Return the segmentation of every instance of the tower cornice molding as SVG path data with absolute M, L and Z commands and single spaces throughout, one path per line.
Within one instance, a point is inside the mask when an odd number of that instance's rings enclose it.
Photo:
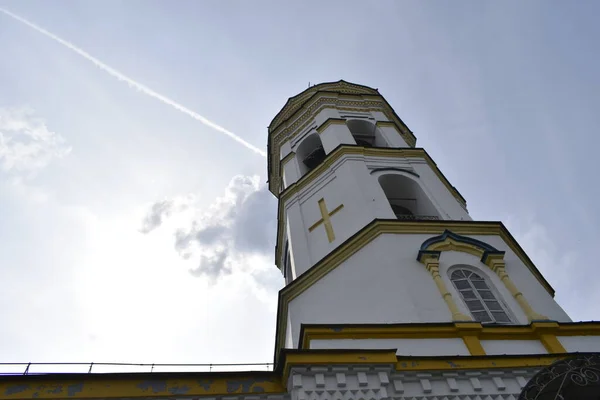
M 448 230 L 463 235 L 482 235 L 499 236 L 529 270 L 550 295 L 554 297 L 554 290 L 501 221 L 449 221 L 440 220 L 436 221 L 426 220 L 411 221 L 375 219 L 335 249 L 279 292 L 277 319 L 275 352 L 276 360 L 285 341 L 286 323 L 289 303 L 295 298 L 306 290 L 380 235 L 385 234 L 426 234 L 439 235 Z M 416 253 L 420 250 L 415 248 Z
M 340 80 L 335 82 L 326 82 L 311 86 L 297 95 L 290 97 L 286 103 L 276 116 L 274 117 L 269 126 L 269 130 L 274 130 L 281 124 L 292 116 L 296 112 L 306 104 L 313 96 L 319 92 L 330 92 L 344 94 L 356 94 L 379 95 L 378 90 L 369 87 L 348 82 L 343 80 Z
M 269 128 L 268 149 L 268 165 L 269 189 L 275 196 L 279 194 L 281 182 L 279 178 L 281 174 L 280 153 L 280 147 L 283 141 L 293 139 L 310 124 L 314 121 L 314 117 L 324 109 L 331 108 L 342 111 L 366 112 L 381 111 L 389 121 L 376 121 L 381 126 L 391 126 L 395 127 L 408 145 L 412 147 L 416 146 L 416 139 L 414 135 L 389 104 L 378 92 L 372 93 L 342 93 L 334 91 L 322 91 L 313 92 L 300 106 L 296 107 L 286 120 L 279 125 Z
M 575 336 L 600 336 L 600 322 L 593 321 L 560 323 L 553 321 L 538 321 L 525 325 L 483 325 L 478 322 L 472 321 L 470 322 L 424 323 L 368 324 L 302 324 L 299 336 L 299 348 L 306 350 L 310 349 L 312 340 L 338 340 L 393 339 L 424 339 L 473 338 L 477 344 L 472 348 L 466 343 L 472 355 L 485 355 L 485 353 L 479 354 L 474 354 L 473 348 L 481 347 L 481 340 L 539 340 L 550 354 L 567 353 L 556 337 Z

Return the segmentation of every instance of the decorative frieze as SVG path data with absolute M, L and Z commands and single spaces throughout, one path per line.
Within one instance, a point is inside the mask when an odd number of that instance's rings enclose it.
M 448 400 L 459 399 L 464 400 L 517 399 L 521 390 L 535 373 L 535 369 L 503 370 L 454 371 L 450 372 L 432 371 L 406 372 L 400 373 L 390 368 L 353 368 L 352 366 L 342 367 L 337 366 L 335 372 L 332 368 L 324 371 L 322 366 L 318 372 L 310 368 L 302 369 L 292 369 L 289 379 L 291 400 L 384 400 L 388 399 L 401 400 Z

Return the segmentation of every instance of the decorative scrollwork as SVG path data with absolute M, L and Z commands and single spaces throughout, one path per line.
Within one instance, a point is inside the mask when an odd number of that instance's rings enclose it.
M 560 360 L 538 372 L 524 388 L 519 397 L 519 400 L 563 400 L 578 399 L 583 400 L 600 398 L 600 353 L 583 353 L 561 360 Z

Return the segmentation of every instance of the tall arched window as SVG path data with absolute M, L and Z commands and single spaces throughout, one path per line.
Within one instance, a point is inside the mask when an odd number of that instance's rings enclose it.
M 452 272 L 450 277 L 453 284 L 460 294 L 472 315 L 475 320 L 482 323 L 510 323 L 511 321 L 508 314 L 487 283 L 486 280 L 479 275 L 467 269 L 457 269 Z

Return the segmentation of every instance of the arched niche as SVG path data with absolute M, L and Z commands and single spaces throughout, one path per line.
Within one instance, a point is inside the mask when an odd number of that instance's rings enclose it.
M 299 145 L 296 152 L 296 156 L 297 158 L 301 176 L 313 169 L 323 162 L 326 156 L 320 137 L 316 132 L 306 137 Z
M 346 121 L 346 124 L 356 142 L 357 145 L 365 147 L 390 147 L 377 126 L 370 121 L 362 119 L 351 119 Z
M 390 172 L 379 175 L 378 180 L 393 211 L 398 219 L 439 219 L 440 215 L 438 211 L 417 181 L 405 174 L 399 172 L 391 171 Z

